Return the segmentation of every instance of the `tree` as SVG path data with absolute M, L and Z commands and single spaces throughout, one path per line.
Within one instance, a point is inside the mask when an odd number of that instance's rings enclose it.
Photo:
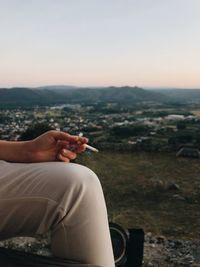
M 46 132 L 46 131 L 53 130 L 53 128 L 49 125 L 46 123 L 38 123 L 34 125 L 29 127 L 25 132 L 21 134 L 20 139 L 20 140 L 24 140 L 24 141 L 33 139 Z
M 138 136 L 147 135 L 149 128 L 146 126 L 141 125 L 137 125 L 135 126 L 116 126 L 112 128 L 110 134 L 117 137 L 122 138 L 127 138 L 133 136 Z
M 176 126 L 178 130 L 181 130 L 186 129 L 186 124 L 183 122 L 178 122 Z

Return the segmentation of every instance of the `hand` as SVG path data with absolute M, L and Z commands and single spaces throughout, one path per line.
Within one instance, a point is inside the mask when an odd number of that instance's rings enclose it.
M 30 161 L 33 162 L 58 161 L 56 160 L 67 162 L 69 162 L 77 157 L 77 153 L 82 153 L 85 149 L 85 145 L 88 141 L 87 138 L 76 136 L 71 135 L 67 133 L 58 131 L 49 131 L 39 136 L 39 137 L 33 140 L 29 141 L 29 149 Z

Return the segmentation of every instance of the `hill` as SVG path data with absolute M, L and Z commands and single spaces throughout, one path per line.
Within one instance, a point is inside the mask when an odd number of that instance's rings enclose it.
M 123 104 L 132 104 L 144 102 L 170 102 L 170 97 L 164 95 L 158 92 L 155 92 L 136 87 L 118 87 L 96 88 L 88 88 L 64 87 L 50 86 L 52 87 L 36 88 L 22 88 L 0 89 L 0 105 L 24 105 L 47 104 L 70 103 L 86 103 L 86 104 L 106 102 L 113 102 Z
M 188 103 L 187 102 L 199 101 L 200 99 L 200 89 L 157 89 L 153 91 L 156 92 L 157 92 L 169 97 L 176 101 Z
M 57 94 L 53 92 L 46 90 L 40 90 L 24 88 L 12 88 L 10 89 L 0 89 L 0 105 L 23 105 L 52 103 L 53 102 L 59 101 L 59 98 Z
M 140 103 L 144 101 L 151 102 L 149 101 L 158 102 L 164 102 L 169 101 L 169 97 L 166 97 L 166 96 L 156 92 L 148 91 L 138 87 L 131 87 L 125 86 L 127 87 L 118 87 L 96 88 L 84 88 L 73 90 L 67 90 L 62 92 L 62 93 L 66 98 L 73 102 L 79 102 L 80 100 L 85 103 L 104 102 L 114 102 L 124 104 Z

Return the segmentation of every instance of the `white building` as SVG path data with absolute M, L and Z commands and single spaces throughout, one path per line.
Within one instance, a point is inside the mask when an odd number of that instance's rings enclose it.
M 177 121 L 180 120 L 184 120 L 185 118 L 185 116 L 183 115 L 171 114 L 165 117 L 166 120 L 173 120 Z

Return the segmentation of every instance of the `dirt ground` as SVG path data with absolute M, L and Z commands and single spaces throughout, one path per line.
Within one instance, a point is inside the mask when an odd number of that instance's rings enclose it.
M 164 236 L 154 237 L 151 233 L 147 233 L 145 237 L 144 252 L 144 260 L 143 267 L 200 267 L 200 243 L 195 243 L 190 241 L 174 240 L 167 240 Z M 50 248 L 50 241 L 48 236 L 40 238 L 33 238 L 21 237 L 15 238 L 0 242 L 0 246 L 21 250 L 38 254 L 40 255 L 49 256 L 51 255 Z

